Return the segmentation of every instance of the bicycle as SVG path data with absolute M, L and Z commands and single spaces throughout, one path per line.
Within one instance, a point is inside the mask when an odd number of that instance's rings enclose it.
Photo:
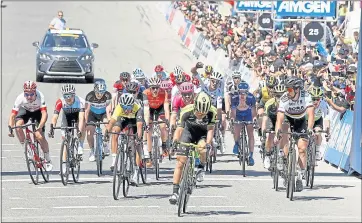
M 233 126 L 235 124 L 241 124 L 240 138 L 238 148 L 238 152 L 239 152 L 238 156 L 239 160 L 239 164 L 242 165 L 242 169 L 243 177 L 246 177 L 246 164 L 250 165 L 249 164 L 249 148 L 246 136 L 246 126 L 251 124 L 255 124 L 254 122 L 248 121 L 238 121 L 234 120 L 233 122 Z
M 128 198 L 128 194 L 130 185 L 130 179 L 134 173 L 135 153 L 132 149 L 135 149 L 135 138 L 136 134 L 133 134 L 132 128 L 136 126 L 135 124 L 128 124 L 124 131 L 119 133 L 117 132 L 109 132 L 109 134 L 115 134 L 119 135 L 118 140 L 118 146 L 117 150 L 116 161 L 114 165 L 113 176 L 113 196 L 114 200 L 119 200 L 119 195 L 121 183 L 123 186 L 123 196 Z M 138 172 L 141 176 L 143 183 L 146 184 L 147 175 L 146 174 L 147 172 L 146 165 L 142 165 L 145 169 L 145 173 L 142 173 L 142 169 L 140 166 L 139 169 L 141 171 Z
M 216 162 L 217 151 L 220 150 L 221 152 L 225 150 L 222 149 L 225 148 L 224 142 L 224 138 L 222 134 L 221 128 L 222 128 L 220 120 L 216 120 L 215 126 L 214 137 L 215 137 L 214 139 L 216 143 L 216 146 L 213 146 L 212 161 L 213 163 L 217 163 Z
M 68 185 L 69 177 L 69 169 L 71 169 L 73 179 L 74 183 L 79 183 L 80 167 L 80 163 L 82 160 L 82 155 L 79 155 L 78 152 L 79 139 L 80 135 L 78 132 L 78 125 L 73 119 L 71 127 L 54 127 L 52 123 L 50 126 L 50 131 L 52 134 L 54 130 L 60 129 L 65 131 L 65 136 L 61 144 L 60 157 L 60 170 L 61 180 L 64 186 Z M 66 164 L 65 171 L 63 164 Z M 53 134 L 48 136 L 53 137 Z
M 152 133 L 152 153 L 150 157 L 152 161 L 153 165 L 155 169 L 156 180 L 159 180 L 159 175 L 160 169 L 159 164 L 162 163 L 162 155 L 160 151 L 161 145 L 162 147 L 161 134 L 161 130 L 159 124 L 166 123 L 167 125 L 169 124 L 165 121 L 153 121 L 153 122 L 149 124 L 153 126 Z M 153 120 L 158 120 L 155 118 L 157 118 L 155 114 Z
M 291 141 L 290 139 L 287 161 L 287 173 L 285 177 L 286 177 L 287 182 L 286 193 L 286 197 L 290 199 L 291 202 L 293 199 L 293 193 L 295 192 L 296 186 L 295 176 L 296 164 L 296 151 L 295 147 L 297 144 L 296 138 L 300 137 L 298 136 L 306 135 L 306 133 L 298 133 L 294 132 L 294 130 L 291 125 L 291 131 L 285 132 L 279 131 L 277 134 L 277 138 L 281 139 L 280 138 L 280 134 L 285 134 L 290 135 Z
M 307 159 L 306 178 L 306 186 L 310 186 L 310 189 L 312 189 L 314 184 L 315 162 L 316 164 L 316 151 L 315 136 L 311 137 L 310 137 L 308 146 L 307 155 Z M 329 133 L 329 129 L 325 130 L 327 131 L 319 130 L 320 131 L 315 131 L 315 133 L 325 133 L 327 136 Z
M 86 127 L 87 126 L 91 125 L 96 127 L 95 130 L 96 141 L 95 146 L 96 144 L 95 154 L 97 169 L 97 174 L 99 178 L 102 174 L 102 162 L 104 158 L 104 152 L 103 150 L 104 146 L 102 128 L 101 130 L 100 125 L 104 124 L 108 124 L 108 122 L 102 122 L 98 121 L 96 122 L 90 122 L 86 123 Z
M 213 149 L 214 148 L 212 148 L 209 146 L 207 146 L 206 151 L 206 171 L 209 171 L 209 173 L 212 173 L 212 168 L 213 164 L 212 160 L 213 156 L 214 158 L 213 153 L 215 153 Z
M 34 185 L 38 185 L 39 183 L 39 173 L 38 171 L 40 170 L 42 176 L 45 182 L 49 182 L 49 174 L 45 167 L 46 163 L 45 157 L 43 152 L 40 153 L 39 147 L 39 143 L 35 138 L 34 134 L 36 130 L 37 122 L 32 122 L 32 119 L 29 119 L 30 124 L 25 124 L 20 126 L 16 126 L 11 128 L 9 128 L 10 133 L 13 134 L 13 130 L 18 128 L 25 129 L 25 134 L 26 136 L 24 144 L 25 153 L 25 157 L 29 174 L 30 177 Z M 34 176 L 32 173 L 31 167 L 34 167 Z M 31 130 L 27 127 L 32 126 L 32 130 Z M 32 133 L 33 137 L 33 140 L 31 136 L 30 136 Z
M 172 147 L 172 141 L 176 128 L 177 127 L 171 127 L 173 128 L 169 128 L 168 135 L 167 143 L 167 147 L 170 148 Z M 168 155 L 169 155 L 169 161 L 173 160 L 172 159 L 171 152 L 172 154 L 171 150 L 171 148 Z
M 196 185 L 195 157 L 196 158 L 199 156 L 198 151 L 197 153 L 196 148 L 200 148 L 198 147 L 200 146 L 192 143 L 186 143 L 180 142 L 180 145 L 186 146 L 185 156 L 188 157 L 186 161 L 183 165 L 183 169 L 180 182 L 179 195 L 177 205 L 178 203 L 177 211 L 178 209 L 178 217 L 181 217 L 181 211 L 186 214 L 187 204 L 188 202 L 193 190 Z

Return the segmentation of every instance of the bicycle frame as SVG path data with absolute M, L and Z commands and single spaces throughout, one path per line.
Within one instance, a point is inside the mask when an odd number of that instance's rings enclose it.
M 242 165 L 242 171 L 244 178 L 246 175 L 246 164 L 249 163 L 249 148 L 247 138 L 246 126 L 252 124 L 253 124 L 253 122 L 247 121 L 236 121 L 234 120 L 233 124 L 237 124 L 236 125 L 240 124 L 241 126 L 240 132 L 239 147 L 238 145 L 239 153 L 239 164 Z

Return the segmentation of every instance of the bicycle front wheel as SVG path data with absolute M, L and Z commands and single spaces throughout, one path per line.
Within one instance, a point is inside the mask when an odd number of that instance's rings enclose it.
M 188 181 L 189 183 L 188 174 L 188 170 L 190 167 L 190 161 L 189 157 L 184 165 L 184 167 L 182 173 L 181 181 L 179 190 L 178 207 L 178 216 L 181 217 L 181 212 L 183 209 L 185 200 L 188 187 Z
M 246 150 L 245 152 L 246 148 L 245 149 L 246 145 L 246 144 L 244 136 L 242 136 L 241 141 L 241 148 L 242 164 L 242 173 L 244 178 L 246 175 Z
M 157 142 L 158 142 L 158 138 L 154 137 L 153 137 L 152 141 L 153 147 L 153 162 L 155 170 L 156 180 L 159 180 L 159 165 L 160 151 L 159 146 Z
M 102 149 L 103 145 L 102 138 L 100 134 L 97 134 L 96 143 L 97 147 L 96 148 L 96 158 L 97 170 L 97 174 L 99 178 L 102 174 L 102 167 L 103 153 L 102 155 L 103 147 Z
M 146 159 L 144 159 L 141 161 L 141 165 L 139 166 L 138 181 L 139 183 L 139 178 L 140 176 L 143 184 L 147 184 L 147 170 Z
M 27 140 L 26 140 L 24 145 L 25 151 L 25 155 L 28 172 L 31 179 L 34 185 L 38 185 L 39 183 L 39 177 L 38 168 L 35 160 L 34 159 L 34 152 L 36 152 L 32 149 L 33 145 L 34 147 L 36 146 L 32 144 Z
M 293 199 L 293 195 L 295 188 L 295 173 L 296 157 L 296 153 L 295 149 L 291 149 L 293 150 L 289 153 L 290 155 L 291 169 L 289 181 L 289 198 L 291 202 Z
M 72 175 L 73 179 L 74 182 L 77 183 L 79 182 L 80 170 L 80 164 L 81 158 L 78 154 L 78 147 L 79 143 L 78 139 L 73 139 L 72 147 L 69 148 L 72 149 L 72 150 L 70 154 L 71 166 Z
M 123 181 L 122 180 L 123 168 L 124 158 L 124 154 L 123 149 L 119 148 L 118 148 L 116 157 L 116 161 L 114 165 L 113 176 L 113 196 L 114 200 L 118 200 L 119 198 L 119 194 L 121 185 Z
M 65 186 L 68 184 L 69 176 L 70 163 L 69 162 L 69 151 L 68 146 L 69 148 L 68 141 L 64 139 L 61 145 L 60 156 L 60 170 L 61 180 L 64 186 Z
M 38 151 L 38 152 L 40 164 L 41 164 L 41 167 L 39 168 L 41 172 L 41 174 L 45 182 L 49 182 L 49 172 L 47 171 L 45 167 L 46 163 L 46 162 L 43 151 L 41 150 Z
M 312 145 L 311 151 L 311 155 L 309 173 L 308 179 L 310 184 L 310 188 L 312 189 L 314 184 L 315 166 L 316 160 L 316 147 L 314 143 Z
M 128 197 L 128 194 L 130 186 L 130 178 L 133 171 L 132 172 L 133 165 L 132 158 L 128 152 L 126 152 L 125 154 L 124 152 L 125 160 L 124 158 L 123 171 L 123 195 L 124 197 Z

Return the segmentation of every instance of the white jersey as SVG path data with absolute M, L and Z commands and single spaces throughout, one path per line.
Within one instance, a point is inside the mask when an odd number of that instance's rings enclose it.
M 315 112 L 314 110 L 315 115 L 314 117 L 315 121 L 319 120 L 322 116 L 324 120 L 329 120 L 329 106 L 327 102 L 322 99 L 319 104 L 317 108 L 315 108 Z
M 175 96 L 179 94 L 179 89 L 177 85 L 173 86 L 173 87 L 171 91 L 171 102 L 173 102 L 173 101 L 175 97 Z
M 307 108 L 312 107 L 313 107 L 313 105 L 311 97 L 307 91 L 301 90 L 299 96 L 298 100 L 293 100 L 289 99 L 288 94 L 288 92 L 285 92 L 280 99 L 279 108 L 278 107 L 278 112 L 282 112 L 289 117 L 295 119 L 300 119 L 304 117 L 306 113 Z
M 46 105 L 44 95 L 40 91 L 36 90 L 36 99 L 32 102 L 28 102 L 24 95 L 24 93 L 22 93 L 16 98 L 13 109 L 12 110 L 13 113 L 17 114 L 20 108 L 22 108 L 26 110 L 26 111 L 33 112 L 40 110 L 46 110 Z

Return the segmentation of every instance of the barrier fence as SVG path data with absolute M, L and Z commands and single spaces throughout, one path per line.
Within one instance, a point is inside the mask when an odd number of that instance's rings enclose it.
M 164 15 L 166 20 L 178 34 L 182 43 L 193 55 L 197 60 L 213 66 L 215 70 L 224 73 L 230 73 L 234 71 L 240 71 L 244 77 L 241 77 L 250 84 L 252 91 L 256 89 L 258 85 L 258 79 L 253 77 L 252 78 L 252 73 L 241 61 L 235 65 L 236 64 L 231 63 L 229 58 L 225 56 L 226 52 L 221 48 L 214 50 L 210 41 L 206 39 L 202 33 L 198 32 L 194 24 L 190 21 L 186 19 L 181 11 L 177 9 L 173 2 L 159 2 L 157 6 L 158 10 Z M 331 120 L 331 139 L 325 146 L 324 160 L 347 172 L 351 172 L 350 159 L 356 160 L 356 157 L 350 157 L 351 146 L 352 142 L 352 135 L 353 112 L 348 111 L 342 116 L 337 112 L 332 109 Z M 362 174 L 360 170 L 352 169 L 360 174 Z M 358 162 L 362 162 L 360 158 Z

